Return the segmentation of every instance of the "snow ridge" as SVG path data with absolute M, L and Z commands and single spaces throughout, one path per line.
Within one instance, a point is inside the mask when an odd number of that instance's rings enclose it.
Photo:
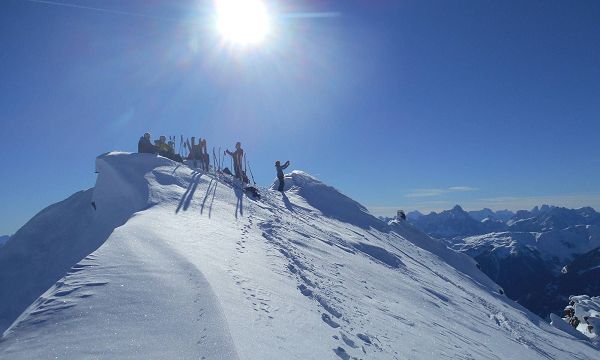
M 0 253 L 0 286 L 20 294 L 25 280 L 36 285 L 10 307 L 0 300 L 2 319 L 12 319 L 0 341 L 0 357 L 14 359 L 45 358 L 92 358 L 317 359 L 427 359 L 440 357 L 490 359 L 597 358 L 598 352 L 573 336 L 554 328 L 501 294 L 500 287 L 483 274 L 469 257 L 454 251 L 403 221 L 382 222 L 369 214 L 363 206 L 306 173 L 296 171 L 286 175 L 286 194 L 264 189 L 260 201 L 247 196 L 230 177 L 204 173 L 149 154 L 106 153 L 97 159 L 98 179 L 95 187 L 44 210 L 13 236 Z M 21 270 L 14 267 L 15 259 L 24 260 Z M 40 275 L 42 269 L 54 269 L 50 275 Z

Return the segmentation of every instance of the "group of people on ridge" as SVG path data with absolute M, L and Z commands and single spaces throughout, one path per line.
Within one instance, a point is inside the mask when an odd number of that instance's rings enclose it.
M 157 154 L 175 161 L 182 163 L 183 161 L 182 157 L 178 154 L 175 153 L 174 148 L 175 144 L 174 140 L 167 141 L 165 136 L 160 136 L 159 139 L 154 141 L 154 144 L 151 142 L 149 133 L 145 133 L 138 141 L 138 153 L 148 153 Z
M 149 133 L 145 133 L 139 140 L 138 145 L 138 153 L 146 153 L 157 154 L 175 161 L 182 163 L 183 159 L 181 155 L 175 153 L 175 144 L 174 137 L 167 142 L 165 136 L 161 136 L 152 144 Z M 206 139 L 200 139 L 197 145 L 195 137 L 191 137 L 191 142 L 187 141 L 182 144 L 188 151 L 187 160 L 193 160 L 193 166 L 197 167 L 196 161 L 200 161 L 200 168 L 205 171 L 209 171 L 210 159 L 207 150 L 207 146 Z M 232 175 L 247 185 L 249 181 L 243 165 L 244 161 L 244 152 L 239 141 L 235 146 L 235 151 L 232 152 L 226 149 L 223 154 L 232 156 L 234 174 L 228 168 L 224 168 L 223 172 L 227 174 Z M 275 165 L 279 182 L 278 191 L 284 192 L 284 176 L 283 171 L 291 164 L 287 160 L 282 166 L 280 161 L 276 161 Z

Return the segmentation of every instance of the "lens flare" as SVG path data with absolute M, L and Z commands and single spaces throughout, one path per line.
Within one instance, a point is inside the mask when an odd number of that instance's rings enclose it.
M 262 43 L 268 36 L 271 30 L 271 21 L 268 9 L 265 3 L 259 0 L 216 0 L 216 27 L 218 32 L 225 41 L 233 44 L 242 46 L 255 45 Z

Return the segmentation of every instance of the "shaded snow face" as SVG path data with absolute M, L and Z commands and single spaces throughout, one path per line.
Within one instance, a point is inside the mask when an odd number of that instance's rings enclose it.
M 4 236 L 0 236 L 0 247 L 2 246 L 9 240 L 10 236 L 8 235 L 2 235 Z
M 0 333 L 4 331 L 33 301 L 63 276 L 72 266 L 97 248 L 109 235 L 111 231 L 93 233 L 93 210 L 91 206 L 92 189 L 76 193 L 65 200 L 48 207 L 36 215 L 14 234 L 11 238 L 0 250 L 0 310 Z
M 0 333 L 7 329 L 16 318 L 37 298 L 62 277 L 76 264 L 103 244 L 116 227 L 123 225 L 136 211 L 144 209 L 156 202 L 152 197 L 147 176 L 151 176 L 153 170 L 161 166 L 170 166 L 174 163 L 167 159 L 148 154 L 108 153 L 99 156 L 96 160 L 96 169 L 99 173 L 95 187 L 86 191 L 77 192 L 65 200 L 48 207 L 36 215 L 14 234 L 6 244 L 0 248 L 0 328 Z M 95 211 L 92 202 L 96 205 Z

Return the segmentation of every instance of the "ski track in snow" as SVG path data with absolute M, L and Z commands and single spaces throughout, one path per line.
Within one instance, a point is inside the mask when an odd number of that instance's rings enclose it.
M 358 209 L 347 209 L 339 216 L 332 212 L 336 207 L 327 203 L 328 218 L 303 197 L 303 185 L 315 194 L 325 190 L 330 202 L 342 197 L 333 190 L 298 172 L 286 194 L 263 189 L 260 201 L 247 197 L 231 178 L 207 174 L 162 161 L 138 175 L 140 193 L 147 197 L 147 204 L 137 203 L 136 213 L 113 231 L 103 245 L 71 268 L 67 275 L 37 299 L 4 334 L 0 343 L 0 357 L 12 358 L 117 358 L 285 359 L 508 359 L 597 358 L 597 351 L 548 325 L 534 315 L 495 292 L 499 287 L 477 271 L 473 264 L 412 228 L 366 227 L 371 220 Z M 102 159 L 108 163 L 152 161 L 146 156 L 107 155 Z M 107 171 L 99 194 L 110 199 L 108 174 L 123 182 L 123 173 Z M 355 215 L 361 217 L 355 225 L 346 222 Z M 346 198 L 342 198 L 344 206 L 358 206 Z M 100 207 L 96 216 L 103 216 L 105 209 Z M 463 271 L 454 270 L 448 263 L 461 267 Z M 121 201 L 116 195 L 111 201 Z

